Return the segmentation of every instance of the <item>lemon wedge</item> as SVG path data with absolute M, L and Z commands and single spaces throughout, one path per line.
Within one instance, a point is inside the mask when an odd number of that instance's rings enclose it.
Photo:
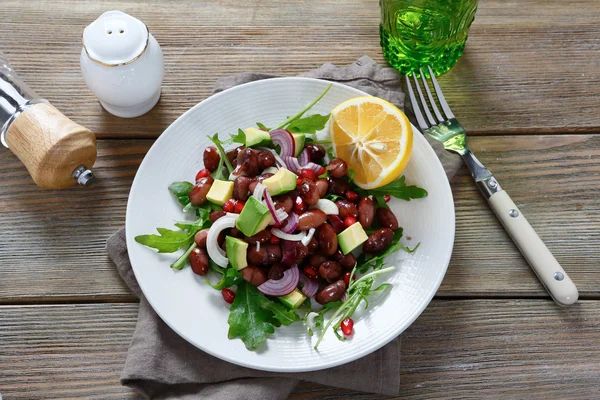
M 345 161 L 355 171 L 354 182 L 363 189 L 371 189 L 383 186 L 398 178 L 408 163 L 412 151 L 413 137 L 412 127 L 405 114 L 394 105 L 377 97 L 364 96 L 348 100 L 338 105 L 331 113 L 330 132 L 333 148 L 337 157 Z

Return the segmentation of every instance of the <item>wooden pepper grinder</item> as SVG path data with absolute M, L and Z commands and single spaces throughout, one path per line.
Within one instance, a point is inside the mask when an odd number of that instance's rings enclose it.
M 47 101 L 37 96 L 17 75 L 2 52 L 0 53 L 0 139 L 2 144 L 13 152 L 25 166 L 36 184 L 42 188 L 53 189 L 68 188 L 76 183 L 85 186 L 91 183 L 94 177 L 90 169 L 96 161 L 96 139 L 94 134 L 86 128 L 73 122 Z

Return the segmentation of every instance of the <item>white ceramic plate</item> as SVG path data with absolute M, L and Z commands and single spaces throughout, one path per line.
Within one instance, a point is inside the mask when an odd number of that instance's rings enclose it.
M 411 247 L 422 242 L 414 256 L 401 252 L 388 257 L 388 265 L 398 266 L 397 270 L 382 279 L 393 284 L 392 290 L 384 297 L 372 300 L 369 308 L 356 317 L 353 337 L 345 342 L 339 341 L 330 330 L 316 351 L 312 350 L 317 336 L 309 337 L 302 323 L 280 328 L 267 341 L 265 346 L 256 352 L 248 351 L 240 339 L 228 340 L 228 308 L 220 293 L 207 285 L 188 268 L 176 272 L 168 266 L 177 256 L 172 254 L 160 254 L 135 242 L 134 236 L 155 232 L 156 227 L 173 228 L 173 221 L 185 219 L 180 206 L 166 188 L 174 181 L 193 180 L 197 171 L 202 168 L 202 151 L 210 143 L 206 136 L 218 132 L 224 137 L 240 128 L 252 127 L 258 120 L 268 126 L 275 126 L 310 103 L 325 89 L 329 82 L 305 78 L 281 78 L 254 82 L 233 88 L 206 99 L 182 115 L 165 131 L 148 152 L 137 173 L 130 192 L 126 218 L 127 245 L 132 266 L 141 289 L 156 312 L 179 335 L 202 350 L 226 361 L 261 370 L 295 372 L 316 370 L 337 366 L 362 357 L 378 349 L 402 333 L 424 310 L 436 292 L 446 272 L 453 245 L 455 224 L 452 194 L 443 169 L 434 152 L 419 132 L 415 129 L 412 157 L 404 173 L 408 182 L 426 188 L 430 194 L 427 198 L 408 202 L 394 199 L 389 203 L 405 232 L 404 242 Z M 327 114 L 341 102 L 366 93 L 334 82 L 330 91 L 309 113 Z

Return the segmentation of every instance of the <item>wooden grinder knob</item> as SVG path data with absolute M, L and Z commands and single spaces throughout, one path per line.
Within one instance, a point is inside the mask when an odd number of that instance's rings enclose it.
M 10 149 L 21 161 L 26 167 L 35 183 L 42 188 L 55 189 L 67 188 L 78 182 L 73 176 L 73 172 L 81 165 L 91 169 L 96 159 L 96 139 L 94 134 L 86 128 L 73 122 L 52 105 L 48 103 L 37 103 L 25 109 L 12 123 L 6 133 L 6 141 Z

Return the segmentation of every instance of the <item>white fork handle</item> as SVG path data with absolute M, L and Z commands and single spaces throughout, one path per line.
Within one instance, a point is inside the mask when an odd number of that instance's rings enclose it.
M 493 194 L 488 200 L 491 207 L 536 274 L 556 303 L 564 306 L 574 304 L 578 299 L 578 290 L 570 278 L 537 234 L 506 192 L 502 190 Z

